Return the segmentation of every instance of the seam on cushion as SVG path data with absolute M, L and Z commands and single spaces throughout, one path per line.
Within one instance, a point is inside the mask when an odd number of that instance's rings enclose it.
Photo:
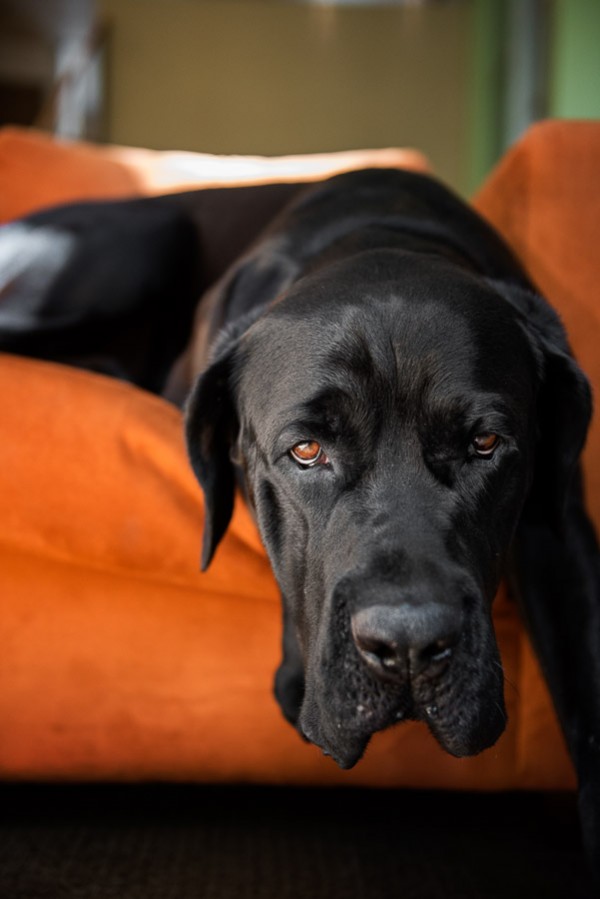
M 202 593 L 202 572 L 198 568 L 198 583 L 186 577 L 168 577 L 163 574 L 158 575 L 140 570 L 115 566 L 104 565 L 66 554 L 48 552 L 34 547 L 24 547 L 20 544 L 11 544 L 10 540 L 0 537 L 0 547 L 5 546 L 10 552 L 23 557 L 34 557 L 80 569 L 84 571 L 97 572 L 115 577 L 152 583 L 159 586 L 184 588 Z M 218 585 L 212 584 L 209 591 L 228 597 L 239 599 L 265 600 L 270 604 L 278 604 L 277 595 L 272 598 L 262 590 L 255 593 L 249 593 L 242 588 L 239 592 L 234 592 L 220 589 Z M 244 583 L 248 579 L 241 579 L 240 583 Z M 273 579 L 273 585 L 277 588 Z

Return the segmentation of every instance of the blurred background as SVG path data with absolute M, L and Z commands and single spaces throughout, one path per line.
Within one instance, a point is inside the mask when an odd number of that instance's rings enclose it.
M 543 117 L 600 118 L 600 0 L 0 0 L 0 124 L 34 125 L 66 137 L 160 149 L 192 150 L 222 154 L 291 154 L 370 147 L 413 146 L 425 152 L 437 173 L 463 194 L 471 194 L 509 144 L 532 122 Z

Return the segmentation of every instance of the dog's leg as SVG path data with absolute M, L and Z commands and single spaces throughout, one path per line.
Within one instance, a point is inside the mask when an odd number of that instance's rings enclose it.
M 564 531 L 559 536 L 544 522 L 526 513 L 518 531 L 515 546 L 516 571 L 520 598 L 534 644 L 553 698 L 576 770 L 579 787 L 579 805 L 584 843 L 596 877 L 600 884 L 600 557 L 595 533 L 583 506 L 581 486 L 578 482 L 571 491 L 566 505 Z
M 285 597 L 282 596 L 283 618 L 283 658 L 275 676 L 274 693 L 286 719 L 295 727 L 297 723 L 304 694 L 304 671 L 301 653 L 297 638 L 294 624 L 286 603 Z

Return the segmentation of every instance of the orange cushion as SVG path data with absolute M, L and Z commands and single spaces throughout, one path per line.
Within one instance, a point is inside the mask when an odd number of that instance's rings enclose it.
M 600 324 L 598 233 L 600 218 L 600 121 L 545 121 L 531 128 L 526 137 L 507 154 L 474 199 L 474 204 L 504 236 L 519 258 L 523 260 L 532 279 L 562 317 L 575 354 L 597 393 L 600 389 L 600 355 L 598 351 Z M 597 414 L 593 420 L 584 457 L 588 505 L 597 529 L 600 529 L 600 418 Z
M 276 587 L 247 511 L 238 503 L 231 529 L 207 574 L 198 573 L 203 498 L 185 459 L 179 413 L 166 403 L 126 384 L 52 364 L 7 357 L 0 360 L 3 436 L 0 442 L 0 493 L 4 517 L 0 538 L 1 605 L 0 704 L 0 772 L 4 777 L 229 780 L 476 788 L 571 787 L 574 779 L 546 690 L 513 606 L 502 593 L 496 601 L 495 619 L 505 666 L 509 727 L 496 746 L 476 758 L 457 761 L 441 751 L 423 724 L 409 723 L 375 736 L 364 760 L 352 772 L 342 772 L 315 748 L 304 743 L 282 718 L 271 694 L 272 677 L 279 658 L 280 612 Z M 514 187 L 510 165 L 496 174 L 478 203 L 492 218 L 498 191 L 504 204 Z M 515 178 L 513 198 L 529 196 L 532 229 L 538 201 L 544 206 L 544 183 Z M 567 156 L 566 169 L 584 178 L 582 166 Z M 527 140 L 515 154 L 528 155 Z M 567 190 L 560 201 L 569 205 Z
M 134 175 L 117 160 L 112 160 L 102 149 L 83 144 L 55 141 L 49 135 L 14 127 L 0 128 L 0 223 L 22 216 L 36 209 L 60 203 L 85 199 L 121 198 L 138 192 Z
M 0 128 L 0 223 L 22 216 L 45 206 L 87 199 L 112 199 L 128 196 L 163 193 L 206 187 L 316 180 L 326 175 L 367 166 L 428 169 L 427 160 L 420 152 L 409 149 L 360 150 L 282 157 L 227 157 L 185 152 L 168 152 L 60 141 L 45 133 L 16 127 Z

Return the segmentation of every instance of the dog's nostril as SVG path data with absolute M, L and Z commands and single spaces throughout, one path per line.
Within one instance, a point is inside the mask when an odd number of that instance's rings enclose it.
M 396 670 L 399 665 L 399 656 L 397 643 L 388 645 L 380 642 L 372 651 L 372 653 L 375 657 L 376 661 L 389 670 Z
M 358 647 L 359 652 L 363 659 L 374 672 L 383 676 L 387 675 L 395 677 L 403 672 L 406 667 L 406 662 L 404 658 L 400 658 L 398 654 L 391 652 L 386 649 L 382 649 L 377 652 L 366 650 Z
M 434 641 L 431 645 L 424 650 L 424 654 L 432 661 L 439 661 L 450 656 L 453 651 L 455 643 L 455 638 L 447 638 Z
M 457 640 L 455 636 L 436 640 L 422 649 L 415 649 L 410 652 L 410 661 L 411 673 L 414 675 L 422 673 L 429 668 L 438 668 L 443 663 L 448 662 L 454 652 L 455 647 Z
M 359 648 L 359 653 L 367 663 L 373 667 L 382 667 L 390 671 L 396 670 L 398 665 L 397 659 L 390 655 L 383 655 L 378 653 L 365 650 Z
M 375 629 L 360 625 L 364 622 L 353 620 L 353 635 L 356 648 L 363 659 L 377 674 L 396 676 L 407 668 L 406 648 L 399 645 L 398 641 L 392 638 L 385 639 L 380 636 Z
M 393 643 L 386 644 L 386 643 L 360 635 L 355 635 L 355 642 L 360 653 L 368 662 L 383 666 L 388 669 L 395 669 L 398 665 L 398 649 L 397 644 Z

